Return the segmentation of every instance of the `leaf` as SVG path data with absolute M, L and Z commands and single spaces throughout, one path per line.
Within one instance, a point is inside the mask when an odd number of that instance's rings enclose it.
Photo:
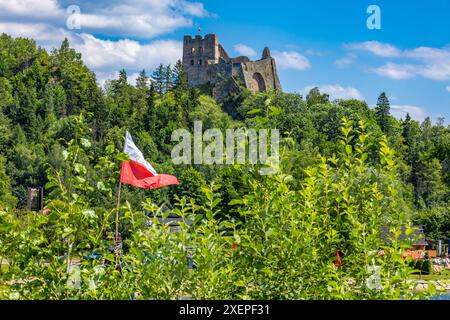
M 45 184 L 45 189 L 49 189 L 57 186 L 58 184 L 53 181 L 50 181 Z
M 253 109 L 249 111 L 248 110 L 247 115 L 252 115 L 256 114 L 261 113 L 262 110 L 260 109 Z
M 72 228 L 68 227 L 67 227 L 65 228 L 64 229 L 62 235 L 63 238 L 65 238 L 71 235 L 74 231 Z
M 163 221 L 166 221 L 171 212 L 169 211 L 171 210 L 168 210 L 164 212 L 162 218 Z
M 100 182 L 97 182 L 97 189 L 100 191 L 105 191 L 106 189 L 106 188 L 103 182 L 102 181 L 98 181 Z
M 273 116 L 271 117 L 277 116 L 281 114 L 282 114 L 283 110 L 274 106 L 270 106 L 268 107 L 269 111 L 269 116 Z
M 346 153 L 347 155 L 351 155 L 353 150 L 352 146 L 348 145 L 346 145 Z
M 415 232 L 416 228 L 409 228 L 405 230 L 405 235 L 408 236 Z
M 82 178 L 84 177 L 77 176 L 76 179 L 79 183 L 83 183 L 86 182 L 86 179 Z
M 203 187 L 202 190 L 209 201 L 212 201 L 213 197 L 212 191 L 208 188 L 207 187 Z
M 86 168 L 83 164 L 77 163 L 75 165 L 75 172 L 81 175 L 84 175 L 86 172 Z
M 63 149 L 62 153 L 64 161 L 66 161 L 67 160 L 70 153 L 68 151 L 64 150 Z
M 0 231 L 4 232 L 8 232 L 9 230 L 13 229 L 14 225 L 10 223 L 3 223 L 1 224 L 0 225 Z
M 91 143 L 88 139 L 82 138 L 81 140 L 81 144 L 86 148 L 90 148 L 91 147 Z
M 120 161 L 128 161 L 130 160 L 129 155 L 124 153 L 121 153 L 117 155 L 117 159 Z
M 243 200 L 239 199 L 233 199 L 235 200 L 232 200 L 227 204 L 231 206 L 238 205 L 243 205 Z
M 436 286 L 433 281 L 429 281 L 427 282 L 428 286 L 428 290 L 427 290 L 430 295 L 436 295 L 437 293 Z
M 113 145 L 108 145 L 105 150 L 106 152 L 106 154 L 110 154 L 114 153 L 115 149 L 115 146 Z
M 218 198 L 214 200 L 212 204 L 212 208 L 214 208 L 223 200 L 219 198 Z

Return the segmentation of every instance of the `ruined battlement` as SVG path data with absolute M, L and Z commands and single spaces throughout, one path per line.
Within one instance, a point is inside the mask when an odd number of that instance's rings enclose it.
M 198 35 L 194 37 L 188 35 L 184 37 L 183 46 L 183 64 L 187 74 L 189 87 L 205 85 L 211 85 L 213 88 L 213 94 L 216 99 L 220 100 L 231 94 L 238 92 L 242 86 L 253 92 L 260 92 L 272 89 L 281 90 L 281 86 L 276 69 L 275 59 L 270 54 L 270 50 L 266 47 L 263 52 L 261 60 L 256 61 L 252 61 L 247 57 L 243 56 L 234 58 L 230 58 L 225 49 L 220 45 L 217 35 L 213 34 L 209 34 L 204 37 Z
M 193 37 L 189 35 L 185 35 L 184 38 L 185 41 L 200 40 L 214 39 L 215 40 L 217 39 L 217 35 L 213 34 L 207 34 L 209 35 L 205 35 L 205 37 L 200 36 L 202 35 L 196 35 L 193 39 Z

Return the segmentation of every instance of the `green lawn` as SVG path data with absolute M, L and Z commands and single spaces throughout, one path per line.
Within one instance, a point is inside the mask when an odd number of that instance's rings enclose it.
M 419 280 L 449 280 L 450 282 L 450 272 L 449 270 L 445 270 L 441 273 L 437 274 L 433 273 L 429 275 L 414 275 L 410 276 L 414 279 Z

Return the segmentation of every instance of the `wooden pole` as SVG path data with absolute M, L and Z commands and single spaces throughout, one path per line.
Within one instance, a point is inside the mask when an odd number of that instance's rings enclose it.
M 122 184 L 120 181 L 118 191 L 118 196 L 116 212 L 115 225 L 116 223 L 115 230 L 115 247 L 116 263 L 116 267 L 118 267 L 119 261 L 119 251 L 117 246 L 119 242 L 119 218 L 120 206 L 121 192 L 121 188 Z

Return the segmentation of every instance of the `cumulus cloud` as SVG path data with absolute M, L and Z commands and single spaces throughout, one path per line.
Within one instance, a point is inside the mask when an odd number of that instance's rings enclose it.
M 102 40 L 95 37 L 89 34 L 80 34 L 81 43 L 75 44 L 76 49 L 81 52 L 87 65 L 97 70 L 102 70 L 120 67 L 121 68 L 146 69 L 150 70 L 156 67 L 160 64 L 172 64 L 181 58 L 182 48 L 182 42 L 170 40 L 160 40 L 152 42 L 148 44 L 141 44 L 137 41 L 126 39 L 116 41 Z
M 126 68 L 137 70 L 141 69 L 152 70 L 160 64 L 172 64 L 181 59 L 182 47 L 182 42 L 171 40 L 158 40 L 146 44 L 142 44 L 137 41 L 128 39 L 123 39 L 115 41 L 99 39 L 92 35 L 84 33 L 76 34 L 67 31 L 63 29 L 55 28 L 42 24 L 32 24 L 0 23 L 0 31 L 5 32 L 16 37 L 30 37 L 34 39 L 41 45 L 48 49 L 59 47 L 64 38 L 68 38 L 72 47 L 82 54 L 84 61 L 88 67 L 99 73 L 99 78 L 105 77 L 105 71 Z M 112 77 L 115 73 L 109 71 L 108 75 Z
M 356 55 L 354 54 L 350 54 L 340 59 L 338 59 L 334 61 L 334 65 L 339 68 L 344 68 L 348 67 L 354 63 L 356 59 Z
M 252 48 L 246 45 L 242 44 L 236 44 L 234 47 L 235 51 L 239 54 L 244 56 L 253 57 L 257 55 L 257 52 Z
M 400 119 L 405 119 L 407 114 L 409 113 L 412 119 L 422 122 L 427 116 L 425 110 L 417 106 L 407 105 L 391 105 L 391 114 L 397 118 Z
M 338 84 L 331 84 L 327 85 L 313 85 L 307 86 L 299 92 L 305 96 L 310 92 L 310 90 L 316 87 L 319 87 L 320 92 L 329 94 L 331 100 L 342 99 L 351 99 L 364 100 L 363 95 L 356 88 L 352 87 L 344 87 Z
M 305 54 L 309 56 L 313 56 L 322 57 L 326 55 L 327 54 L 321 51 L 309 48 L 304 51 Z
M 182 27 L 189 27 L 193 25 L 192 17 L 204 18 L 212 15 L 204 7 L 202 3 L 183 0 L 128 0 L 116 1 L 112 0 L 105 5 L 104 1 L 93 2 L 89 1 L 79 1 L 77 4 L 82 12 L 78 18 L 81 28 L 81 32 L 88 33 L 100 33 L 107 36 L 150 38 L 171 32 Z M 50 23 L 55 27 L 64 28 L 70 15 L 66 10 L 73 2 L 69 1 L 45 0 L 0 0 L 0 16 L 3 22 L 20 20 L 22 24 L 31 23 Z
M 59 18 L 64 14 L 63 10 L 60 6 L 57 0 L 17 0 L 13 1 L 9 0 L 0 0 L 0 16 L 3 21 L 17 21 L 18 18 L 24 19 L 24 21 L 31 22 L 41 21 L 50 19 Z
M 61 28 L 56 28 L 49 24 L 39 23 L 30 23 L 22 24 L 24 23 L 6 22 L 0 22 L 0 33 L 5 33 L 13 37 L 18 37 L 31 38 L 36 41 L 38 45 L 48 50 L 59 47 L 64 38 L 71 40 L 71 44 L 75 41 L 76 35 L 68 30 Z
M 389 62 L 384 65 L 380 67 L 372 69 L 374 72 L 379 75 L 388 77 L 392 79 L 397 80 L 409 79 L 415 77 L 417 73 L 417 69 L 415 65 L 401 64 L 397 64 Z
M 366 41 L 368 42 L 354 43 L 350 44 L 346 44 L 345 47 L 349 49 L 359 50 L 371 52 L 371 53 L 381 57 L 397 57 L 401 55 L 401 50 L 390 44 L 383 43 L 376 41 Z
M 284 52 L 275 51 L 273 54 L 276 60 L 277 65 L 282 69 L 290 69 L 302 71 L 311 68 L 311 64 L 309 60 L 303 55 L 295 51 L 282 51 Z
M 179 9 L 180 10 L 186 14 L 188 14 L 197 17 L 202 17 L 215 16 L 215 15 L 207 11 L 204 7 L 203 3 L 197 2 L 194 3 L 186 1 L 174 1 L 171 6 L 177 5 Z
M 409 79 L 418 76 L 433 80 L 450 80 L 450 47 L 443 48 L 423 47 L 419 47 L 411 49 L 402 50 L 390 44 L 381 43 L 376 41 L 370 41 L 359 43 L 349 44 L 344 47 L 353 50 L 361 50 L 369 52 L 379 57 L 386 58 L 396 58 L 405 61 L 400 63 L 389 61 L 382 66 L 369 69 L 377 74 L 396 80 Z
M 172 40 L 156 40 L 144 43 L 134 40 L 134 38 L 150 38 L 160 35 L 169 33 L 181 27 L 191 26 L 193 17 L 202 18 L 212 16 L 200 2 L 181 0 L 110 0 L 106 6 L 104 1 L 77 1 L 82 13 L 79 20 L 82 29 L 73 31 L 66 29 L 66 22 L 69 16 L 66 10 L 74 2 L 67 0 L 0 0 L 0 33 L 4 32 L 14 37 L 25 37 L 34 39 L 41 46 L 49 50 L 59 47 L 64 38 L 68 38 L 72 47 L 82 54 L 86 65 L 95 71 L 97 75 L 98 82 L 103 85 L 106 80 L 117 77 L 117 70 L 124 68 L 130 72 L 129 81 L 133 82 L 137 76 L 136 72 L 143 69 L 150 71 L 160 64 L 172 64 L 182 57 L 182 42 Z M 105 40 L 104 37 L 114 36 L 114 40 Z M 94 32 L 103 36 L 93 36 Z

